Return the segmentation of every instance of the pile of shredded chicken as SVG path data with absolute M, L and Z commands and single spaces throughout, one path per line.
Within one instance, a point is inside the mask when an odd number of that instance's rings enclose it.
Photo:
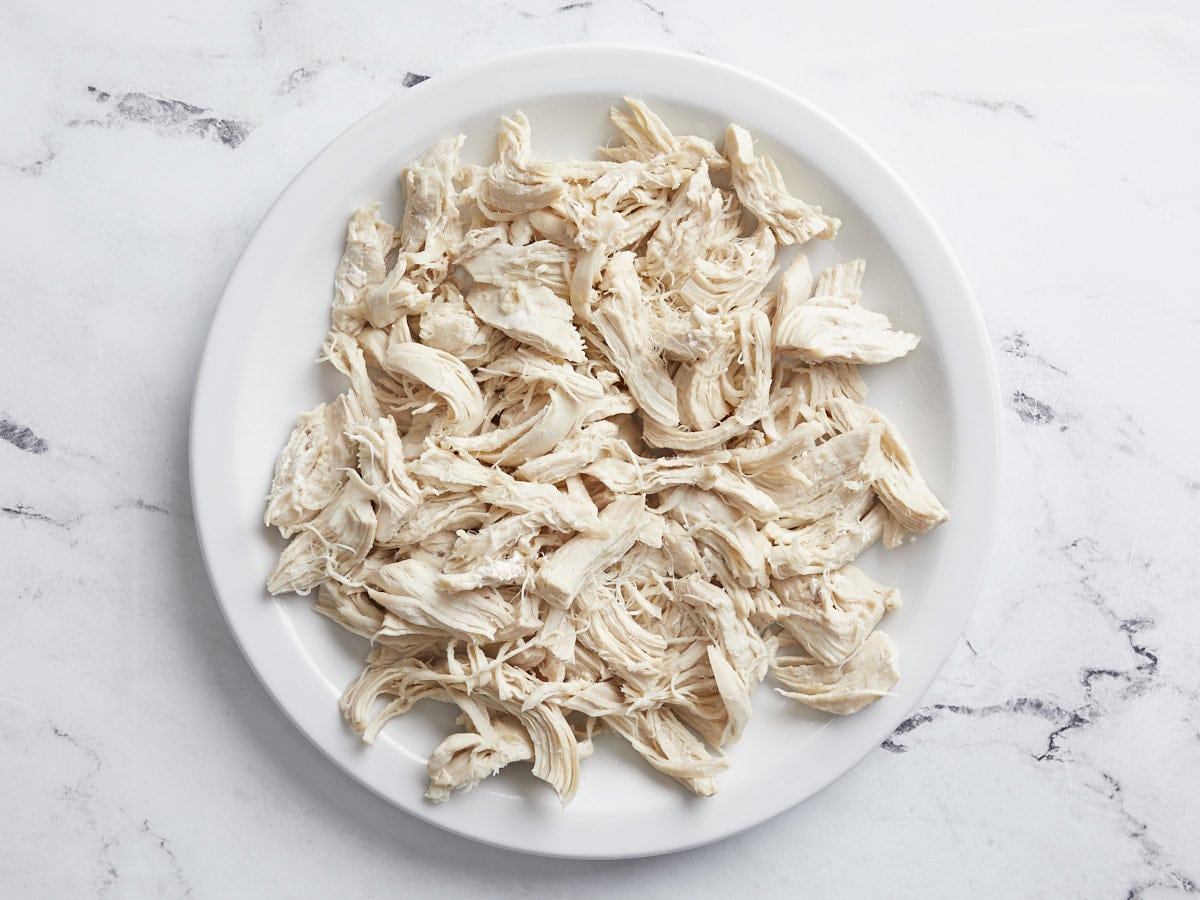
M 744 733 L 755 688 L 770 672 L 783 695 L 818 710 L 849 715 L 888 693 L 898 678 L 895 646 L 876 625 L 901 599 L 850 563 L 878 539 L 889 549 L 947 519 L 892 423 L 865 403 L 858 365 L 883 363 L 911 352 L 918 340 L 861 304 L 864 261 L 843 262 L 814 276 L 804 255 L 796 255 L 773 288 L 778 249 L 835 236 L 840 222 L 788 193 L 778 168 L 739 126 L 728 128 L 722 152 L 702 137 L 674 135 L 642 102 L 610 113 L 621 140 L 597 161 L 545 161 L 532 155 L 530 124 L 520 112 L 500 123 L 497 161 L 485 167 L 460 163 L 462 136 L 442 141 L 403 171 L 404 217 L 393 227 L 371 205 L 354 212 L 335 282 L 331 333 L 321 355 L 349 381 L 345 393 L 303 415 L 278 461 L 264 521 L 290 539 L 267 583 L 271 594 L 317 592 L 315 610 L 373 643 L 362 672 L 341 698 L 342 713 L 369 744 L 387 721 L 427 698 L 457 705 L 462 730 L 446 738 L 428 757 L 429 800 L 440 801 L 519 760 L 569 802 L 597 732 L 619 734 L 653 767 L 705 797 L 728 762 L 721 749 Z

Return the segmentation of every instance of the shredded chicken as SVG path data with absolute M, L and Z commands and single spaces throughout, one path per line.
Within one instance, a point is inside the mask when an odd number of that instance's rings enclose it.
M 620 735 L 651 767 L 705 797 L 729 763 L 722 750 L 750 728 L 753 691 L 770 675 L 783 695 L 815 709 L 844 716 L 886 695 L 898 679 L 896 647 L 877 626 L 901 598 L 851 564 L 880 538 L 890 548 L 948 518 L 895 427 L 866 401 L 858 365 L 883 363 L 913 351 L 918 340 L 863 306 L 865 262 L 846 261 L 815 275 L 798 253 L 772 289 L 780 248 L 834 237 L 840 222 L 787 192 L 779 167 L 738 126 L 729 126 L 723 152 L 702 137 L 678 136 L 640 100 L 610 116 L 619 136 L 595 161 L 541 161 L 523 113 L 501 121 L 496 162 L 483 168 L 459 163 L 462 136 L 442 141 L 402 171 L 404 210 L 398 228 L 381 218 L 378 204 L 354 212 L 334 282 L 331 332 L 321 355 L 348 379 L 345 392 L 301 417 L 276 466 L 264 520 L 289 540 L 266 584 L 271 594 L 316 592 L 315 611 L 373 642 L 362 673 L 342 696 L 341 712 L 369 744 L 390 719 L 428 698 L 458 707 L 461 727 L 430 752 L 428 799 L 440 802 L 514 763 L 526 763 L 568 803 L 597 731 Z

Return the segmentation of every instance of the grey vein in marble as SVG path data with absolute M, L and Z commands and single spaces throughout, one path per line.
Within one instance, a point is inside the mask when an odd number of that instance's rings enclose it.
M 238 147 L 254 128 L 253 124 L 233 118 L 214 115 L 210 109 L 180 100 L 160 97 L 141 92 L 129 92 L 117 96 L 89 85 L 87 90 L 96 102 L 106 108 L 105 116 L 74 119 L 67 123 L 71 126 L 96 126 L 108 128 L 120 128 L 132 125 L 147 125 L 162 134 L 194 136 L 214 140 L 231 149 Z
M 6 441 L 20 450 L 34 454 L 44 454 L 49 448 L 48 443 L 29 428 L 14 421 L 6 415 L 0 414 L 0 440 Z
M 1109 790 L 1106 798 L 1116 810 L 1126 826 L 1126 835 L 1139 847 L 1145 865 L 1157 874 L 1155 878 L 1132 885 L 1125 896 L 1125 900 L 1144 900 L 1146 892 L 1156 888 L 1174 889 L 1186 894 L 1196 894 L 1200 889 L 1194 879 L 1183 871 L 1167 858 L 1160 844 L 1151 838 L 1149 824 L 1129 811 L 1121 782 L 1106 770 L 1100 775 Z
M 52 147 L 47 146 L 41 156 L 24 162 L 0 162 L 0 167 L 25 175 L 36 176 L 42 175 L 58 155 Z
M 292 70 L 276 87 L 275 92 L 282 95 L 290 94 L 317 77 L 331 65 L 329 60 L 319 59 Z
M 1065 370 L 1050 362 L 1043 356 L 1033 351 L 1025 332 L 1017 329 L 1000 338 L 997 345 L 1002 352 L 1008 356 L 1023 360 L 1028 359 L 1059 374 L 1064 376 L 1068 374 Z
M 42 523 L 59 529 L 68 531 L 74 528 L 86 517 L 102 512 L 115 512 L 129 509 L 161 515 L 170 515 L 171 511 L 162 505 L 147 501 L 141 498 L 134 498 L 82 512 L 70 517 L 55 517 L 42 512 L 28 504 L 19 502 L 11 505 L 0 506 L 0 517 L 21 522 Z
M 168 838 L 159 834 L 152 829 L 148 819 L 143 819 L 141 824 L 140 833 L 156 842 L 158 849 L 162 851 L 167 858 L 171 871 L 183 892 L 183 896 L 192 896 L 192 888 L 184 874 L 178 858 Z
M 29 522 L 42 522 L 67 531 L 79 522 L 79 516 L 72 519 L 59 519 L 40 512 L 26 504 L 18 503 L 12 506 L 0 506 L 0 515 L 6 518 Z
M 894 753 L 905 753 L 910 749 L 910 745 L 894 740 L 908 734 L 925 725 L 933 723 L 943 714 L 956 716 L 985 717 L 1000 715 L 1029 715 L 1056 723 L 1073 717 L 1073 713 L 1045 700 L 1027 697 L 1017 697 L 998 704 L 975 707 L 958 704 L 937 703 L 924 708 L 901 722 L 890 737 L 883 742 L 882 748 Z
M 1010 405 L 1022 421 L 1028 424 L 1044 425 L 1054 423 L 1058 418 L 1058 412 L 1049 404 L 1032 396 L 1021 390 L 1014 390 L 1009 397 Z
M 170 515 L 170 510 L 158 504 L 152 503 L 140 498 L 136 498 L 116 505 L 113 509 L 136 509 L 149 512 Z
M 92 783 L 103 767 L 103 761 L 99 752 L 93 747 L 58 725 L 50 723 L 52 735 L 79 751 L 87 761 L 89 768 L 74 781 L 63 786 L 61 796 L 66 806 L 76 811 L 88 825 L 93 834 L 100 832 L 96 814 L 92 807 L 98 793 Z M 96 858 L 101 871 L 94 885 L 96 897 L 105 897 L 119 880 L 119 874 L 110 852 L 119 839 L 115 833 L 98 834 L 100 843 Z
M 346 66 L 374 78 L 376 74 L 361 64 L 344 57 L 333 59 L 320 58 L 293 69 L 275 86 L 274 93 L 280 95 L 289 95 L 297 92 L 336 65 Z M 407 89 L 429 80 L 431 76 L 406 70 L 398 83 Z
M 658 24 L 663 33 L 673 38 L 675 34 L 668 21 L 665 11 L 645 0 L 636 0 L 637 4 L 656 16 L 658 20 Z
M 1104 615 L 1125 639 L 1131 652 L 1138 660 L 1133 669 L 1120 671 L 1116 675 L 1128 682 L 1130 692 L 1136 694 L 1145 689 L 1147 681 L 1157 674 L 1159 663 L 1158 654 L 1150 650 L 1140 639 L 1142 631 L 1154 627 L 1154 620 L 1148 617 L 1131 617 L 1123 616 L 1113 609 L 1104 593 L 1093 584 L 1097 564 L 1105 558 L 1098 542 L 1089 536 L 1072 539 L 1060 549 L 1068 563 L 1075 568 L 1081 596 Z M 1090 689 L 1090 681 L 1085 674 L 1093 670 L 1085 670 L 1084 687 Z M 1107 669 L 1095 670 L 1095 676 L 1108 673 Z M 1142 569 L 1148 569 L 1151 561 L 1142 561 Z
M 1098 563 L 1103 559 L 1101 546 L 1092 538 L 1076 538 L 1059 549 L 1062 556 L 1077 572 L 1077 584 L 1084 599 L 1101 611 L 1124 640 L 1130 652 L 1132 665 L 1126 668 L 1106 666 L 1083 666 L 1079 672 L 1079 682 L 1084 692 L 1083 702 L 1071 708 L 1037 697 L 1017 697 L 998 703 L 980 706 L 938 703 L 923 707 L 899 725 L 881 747 L 893 753 L 904 753 L 911 747 L 908 743 L 898 740 L 922 727 L 936 722 L 945 715 L 979 717 L 1009 714 L 1032 715 L 1050 722 L 1056 727 L 1046 735 L 1044 749 L 1031 755 L 1038 762 L 1063 761 L 1063 736 L 1089 725 L 1114 711 L 1104 706 L 1095 695 L 1095 683 L 1102 678 L 1125 684 L 1123 695 L 1126 700 L 1143 696 L 1157 680 L 1160 660 L 1157 652 L 1151 649 L 1142 637 L 1143 632 L 1155 626 L 1150 618 L 1122 616 L 1112 609 L 1103 593 L 1093 585 L 1093 574 Z
M 639 5 L 656 15 L 665 22 L 666 16 L 665 12 L 661 9 L 655 6 L 646 0 L 637 0 L 638 5 Z
M 964 97 L 937 91 L 922 91 L 919 98 L 933 98 L 972 106 L 994 112 L 1011 112 L 1025 119 L 1033 120 L 1038 117 L 1022 104 L 1011 100 L 999 100 L 981 97 Z
M 1032 395 L 1026 387 L 1030 380 L 1030 372 L 1026 370 L 1015 373 L 1018 377 L 1008 380 L 1016 382 L 1008 395 L 1008 403 L 1023 423 L 1030 425 L 1045 425 L 1053 423 L 1061 418 L 1071 418 L 1062 414 L 1050 402 Z M 1019 329 L 1008 332 L 995 343 L 1002 356 L 1020 363 L 1032 364 L 1038 369 L 1044 369 L 1063 377 L 1067 376 L 1066 370 L 1049 362 L 1046 357 L 1034 349 L 1025 331 Z M 1039 378 L 1030 389 L 1041 391 L 1045 386 L 1044 380 Z M 1060 425 L 1060 430 L 1066 431 L 1066 425 Z
M 576 2 L 565 3 L 544 12 L 534 13 L 510 3 L 502 4 L 523 19 L 531 21 L 539 20 L 558 16 L 563 13 L 582 12 L 591 8 L 595 5 L 594 0 L 576 0 Z
M 95 783 L 104 767 L 104 760 L 100 751 L 65 728 L 51 722 L 50 729 L 53 736 L 77 750 L 87 762 L 87 768 L 80 776 L 62 786 L 61 799 L 85 821 L 98 843 L 96 856 L 97 874 L 93 885 L 95 896 L 104 897 L 113 892 L 121 882 L 121 874 L 113 858 L 114 850 L 121 845 L 122 836 L 131 830 L 131 826 L 114 819 L 105 794 Z M 170 839 L 151 826 L 149 818 L 142 818 L 135 834 L 152 842 L 163 855 L 179 892 L 176 896 L 191 896 L 193 892 Z
M 94 829 L 96 823 L 96 819 L 88 801 L 93 797 L 94 793 L 90 783 L 103 767 L 103 762 L 99 753 L 95 748 L 85 743 L 70 732 L 56 724 L 50 723 L 51 730 L 54 736 L 67 743 L 82 753 L 88 762 L 90 769 L 72 783 L 64 786 L 62 794 L 81 814 Z

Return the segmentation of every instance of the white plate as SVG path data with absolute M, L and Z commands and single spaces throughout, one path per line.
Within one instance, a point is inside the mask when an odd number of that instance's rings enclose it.
M 573 45 L 511 56 L 426 82 L 380 107 L 339 136 L 293 181 L 266 215 L 232 274 L 215 316 L 196 385 L 191 432 L 191 476 L 196 522 L 213 586 L 243 652 L 271 694 L 302 731 L 337 764 L 379 795 L 430 823 L 485 842 L 534 853 L 576 857 L 628 857 L 672 851 L 719 839 L 780 813 L 830 784 L 881 742 L 910 711 L 935 677 L 963 627 L 983 576 L 992 537 L 998 478 L 997 383 L 983 327 L 959 267 L 924 211 L 890 171 L 841 127 L 800 99 L 751 75 L 697 57 L 640 48 Z M 270 599 L 262 586 L 282 543 L 260 523 L 274 460 L 298 415 L 339 390 L 335 376 L 312 363 L 327 329 L 332 281 L 350 211 L 363 202 L 382 199 L 389 217 L 399 212 L 398 170 L 440 138 L 464 131 L 467 159 L 483 162 L 492 153 L 496 119 L 518 108 L 530 115 L 538 155 L 587 157 L 611 136 L 605 112 L 625 94 L 642 95 L 677 130 L 718 139 L 731 120 L 750 128 L 762 149 L 775 155 L 793 191 L 843 219 L 836 241 L 808 245 L 817 264 L 863 255 L 868 259 L 867 302 L 923 338 L 913 356 L 870 373 L 871 401 L 894 419 L 953 518 L 946 526 L 897 551 L 872 550 L 861 563 L 876 579 L 901 587 L 906 603 L 882 625 L 901 649 L 902 678 L 894 694 L 852 717 L 837 719 L 805 710 L 764 687 L 755 696 L 754 717 L 714 798 L 702 801 L 650 769 L 614 738 L 601 738 L 596 756 L 584 762 L 579 795 L 564 811 L 551 790 L 517 765 L 440 807 L 423 801 L 425 756 L 452 727 L 450 709 L 427 703 L 388 725 L 373 750 L 364 748 L 338 715 L 337 696 L 359 670 L 367 645 L 313 613 L 304 597 Z

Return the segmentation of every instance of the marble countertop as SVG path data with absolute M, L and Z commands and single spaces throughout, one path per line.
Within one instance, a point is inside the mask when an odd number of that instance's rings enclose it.
M 770 894 L 804 886 L 815 896 L 1157 897 L 1196 892 L 1200 883 L 1200 756 L 1200 455 L 1193 386 L 1200 382 L 1200 323 L 1193 244 L 1200 229 L 1200 104 L 1200 10 L 1185 2 L 923 4 L 923 14 L 881 4 L 746 3 L 733 18 L 718 3 L 650 2 L 358 3 L 350 13 L 317 1 L 44 4 L 7 3 L 0 35 L 0 309 L 0 557 L 10 585 L 0 600 L 0 892 L 5 896 L 554 896 L 564 894 Z M 856 769 L 810 802 L 756 829 L 706 849 L 631 863 L 576 863 L 524 857 L 454 839 L 398 812 L 334 769 L 285 719 L 244 663 L 214 601 L 197 548 L 187 485 L 186 431 L 195 366 L 224 280 L 259 218 L 292 175 L 342 127 L 407 86 L 495 53 L 552 42 L 629 41 L 688 50 L 744 66 L 799 92 L 859 134 L 914 187 L 959 254 L 987 319 L 1002 378 L 1006 472 L 1000 537 L 987 587 L 945 671 L 916 714 Z

